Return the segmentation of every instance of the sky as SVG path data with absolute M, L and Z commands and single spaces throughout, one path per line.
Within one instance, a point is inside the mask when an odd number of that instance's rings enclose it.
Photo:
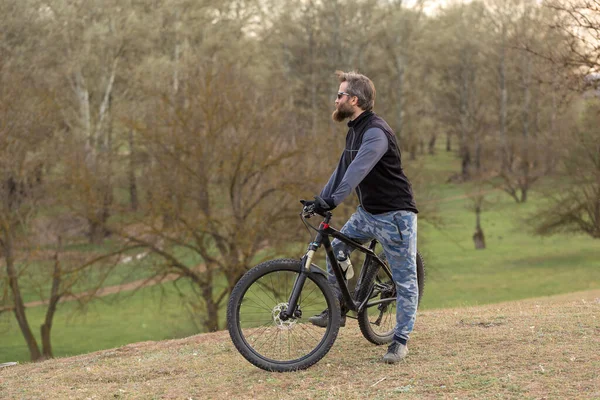
M 424 5 L 424 9 L 425 13 L 430 14 L 434 14 L 437 9 L 444 6 L 454 3 L 467 3 L 472 0 L 425 0 Z M 411 7 L 418 3 L 420 0 L 404 0 L 403 2 L 406 6 Z

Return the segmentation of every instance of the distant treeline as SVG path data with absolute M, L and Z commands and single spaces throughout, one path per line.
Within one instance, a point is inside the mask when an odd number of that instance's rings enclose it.
M 433 2 L 392 0 L 3 0 L 0 4 L 0 282 L 0 309 L 14 313 L 34 359 L 51 356 L 50 330 L 58 302 L 94 271 L 94 287 L 99 288 L 123 253 L 143 248 L 152 252 L 155 261 L 147 275 L 176 274 L 191 281 L 198 292 L 194 302 L 208 331 L 223 325 L 217 316 L 237 278 L 261 255 L 270 256 L 302 234 L 295 224 L 299 199 L 315 193 L 326 180 L 336 162 L 345 128 L 330 119 L 337 86 L 334 70 L 357 70 L 371 77 L 377 89 L 375 111 L 385 117 L 399 137 L 407 170 L 421 154 L 436 152 L 440 140 L 461 159 L 461 171 L 448 171 L 454 181 L 498 185 L 518 202 L 526 202 L 529 190 L 546 176 L 565 184 L 549 194 L 549 206 L 535 222 L 539 234 L 573 229 L 600 238 L 600 129 L 596 122 L 600 106 L 595 99 L 594 79 L 583 79 L 595 65 L 593 41 L 581 30 L 568 30 L 578 22 L 559 5 L 527 0 L 490 0 L 431 7 Z M 39 348 L 27 320 L 20 285 L 24 280 L 40 282 L 40 297 L 50 299 Z M 67 257 L 69 246 L 86 241 L 98 246 L 89 256 Z M 44 260 L 51 268 L 31 268 Z M 190 259 L 202 259 L 202 266 L 192 265 Z M 426 185 L 415 176 L 415 186 Z

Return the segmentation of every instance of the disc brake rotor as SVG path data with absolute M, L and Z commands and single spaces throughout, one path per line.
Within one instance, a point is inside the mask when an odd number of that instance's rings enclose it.
M 296 318 L 289 318 L 286 320 L 281 320 L 281 313 L 287 309 L 288 303 L 280 303 L 275 306 L 272 311 L 273 320 L 278 328 L 282 330 L 288 330 L 292 328 L 296 323 Z

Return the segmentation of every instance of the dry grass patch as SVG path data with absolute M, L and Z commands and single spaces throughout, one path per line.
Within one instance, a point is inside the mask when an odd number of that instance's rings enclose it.
M 179 340 L 137 343 L 111 350 L 0 369 L 0 398 L 85 399 L 121 398 L 126 399 L 245 399 L 266 398 L 271 399 L 358 398 L 381 399 L 392 398 L 415 399 L 493 398 L 536 399 L 600 399 L 600 290 L 547 298 L 477 307 L 420 312 L 407 361 L 392 367 L 379 362 L 385 348 L 371 345 L 362 337 L 355 322 L 351 319 L 329 354 L 310 370 L 293 373 L 269 373 L 253 367 L 236 352 L 226 332 L 199 335 Z

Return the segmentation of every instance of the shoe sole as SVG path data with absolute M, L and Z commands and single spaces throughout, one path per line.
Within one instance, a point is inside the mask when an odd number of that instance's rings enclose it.
M 405 359 L 408 354 L 408 352 L 405 354 L 398 359 L 394 359 L 386 358 L 384 355 L 383 359 L 383 362 L 387 364 L 395 364 Z
M 311 321 L 309 318 L 309 322 L 314 325 L 322 328 L 326 328 L 327 327 L 327 323 L 319 323 L 315 321 Z M 345 319 L 344 321 L 340 323 L 340 327 L 345 327 Z
M 401 358 L 396 360 L 394 360 L 383 358 L 383 362 L 387 364 L 396 364 L 400 362 L 406 358 L 404 357 Z

